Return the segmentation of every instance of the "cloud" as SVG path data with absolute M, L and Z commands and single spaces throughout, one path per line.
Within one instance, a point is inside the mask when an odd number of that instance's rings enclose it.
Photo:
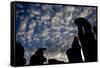
M 75 10 L 75 7 L 71 6 L 66 6 L 66 8 L 65 6 L 63 10 L 66 12 L 71 12 Z
M 28 17 L 25 17 L 23 21 L 22 19 L 19 29 L 19 31 L 22 32 L 25 30 L 28 20 Z
M 40 11 L 37 11 L 32 9 L 31 12 L 33 15 L 33 16 L 36 15 L 40 15 Z
M 63 17 L 63 12 L 58 12 L 57 11 L 56 16 L 61 17 Z
M 97 10 L 91 7 L 80 7 L 66 6 L 63 7 L 59 5 L 53 6 L 55 5 L 46 5 L 48 4 L 41 5 L 37 4 L 37 6 L 35 5 L 36 8 L 40 6 L 43 7 L 38 10 L 35 10 L 33 7 L 29 12 L 30 15 L 21 20 L 19 30 L 17 34 L 17 35 L 21 36 L 19 37 L 18 38 L 23 41 L 20 43 L 24 43 L 26 40 L 26 44 L 24 44 L 24 46 L 29 45 L 30 48 L 36 49 L 44 47 L 48 48 L 47 49 L 45 53 L 44 51 L 44 56 L 45 54 L 46 58 L 50 59 L 51 58 L 55 58 L 55 59 L 67 62 L 68 60 L 68 58 L 66 56 L 65 51 L 70 48 L 71 48 L 71 45 L 75 35 L 76 35 L 78 31 L 74 23 L 74 20 L 78 17 L 85 17 L 90 16 L 89 19 L 93 24 L 96 19 L 96 17 L 94 13 L 93 12 Z M 34 33 L 35 30 L 38 29 L 39 27 L 41 31 L 42 32 L 38 32 L 38 31 Z M 36 50 L 33 50 L 30 52 L 34 52 L 31 54 L 34 54 Z M 34 20 L 31 20 L 32 18 L 35 19 L 32 17 L 38 17 Z M 42 14 L 42 12 L 41 12 L 40 11 L 46 12 Z M 49 23 L 50 27 L 48 27 L 48 25 Z M 26 28 L 28 28 L 28 29 L 26 32 Z M 28 53 L 30 51 L 26 52 Z M 36 19 L 41 19 L 39 20 Z M 42 28 L 43 26 L 43 29 L 40 28 Z M 28 49 L 28 47 L 26 48 Z M 36 27 L 38 28 L 35 28 Z M 28 55 L 29 57 L 29 54 Z
M 93 14 L 94 8 L 92 7 L 84 7 L 82 12 L 80 13 L 79 17 L 85 17 L 90 15 Z
M 17 2 L 16 6 L 20 8 L 24 8 L 25 7 L 21 4 L 18 4 Z
M 46 26 L 45 30 L 42 31 L 42 35 L 43 37 L 47 37 L 49 32 L 47 27 Z
M 60 20 L 61 20 L 58 16 L 54 16 L 51 21 L 53 21 L 51 22 L 55 25 L 58 25 Z
M 45 20 L 45 21 L 50 19 L 50 16 L 47 14 L 43 16 L 41 16 L 41 20 Z
M 52 9 L 52 5 L 46 5 L 46 4 L 42 6 L 42 9 L 45 10 Z

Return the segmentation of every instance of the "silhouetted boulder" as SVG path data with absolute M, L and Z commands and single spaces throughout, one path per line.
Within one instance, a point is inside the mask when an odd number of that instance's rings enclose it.
M 36 52 L 31 58 L 30 61 L 30 65 L 39 65 L 43 64 L 46 60 L 46 59 L 43 55 L 43 50 L 46 50 L 46 48 L 39 48 Z
M 24 65 L 26 60 L 24 58 L 24 49 L 22 45 L 20 43 L 16 42 L 15 49 L 15 65 L 18 66 L 23 66 Z
M 73 63 L 78 62 L 82 62 L 81 49 L 80 44 L 79 46 L 79 42 L 77 38 L 78 37 L 75 37 L 73 43 L 72 44 L 72 48 L 67 50 L 67 53 L 66 51 L 69 61 L 69 62 Z
M 97 39 L 97 27 L 95 26 L 93 26 L 93 30 L 95 33 Z
M 75 20 L 75 24 L 77 25 L 78 29 L 78 37 L 81 43 L 82 48 L 85 59 L 86 63 L 87 62 L 97 61 L 97 41 L 95 40 L 94 33 L 91 31 L 94 29 L 92 29 L 90 24 L 87 19 L 83 18 L 79 18 Z M 96 33 L 96 30 L 95 31 Z
M 65 63 L 63 61 L 59 61 L 55 59 L 50 59 L 48 60 L 49 64 L 60 64 Z

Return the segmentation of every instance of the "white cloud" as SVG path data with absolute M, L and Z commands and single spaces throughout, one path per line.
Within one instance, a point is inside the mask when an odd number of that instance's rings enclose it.
M 50 36 L 49 36 L 44 39 L 42 40 L 45 41 L 50 39 Z
M 35 38 L 34 36 L 33 40 L 35 41 L 39 41 L 39 38 Z
M 68 34 L 68 31 L 64 31 L 66 32 L 63 32 L 63 34 Z
M 72 17 L 72 12 L 68 12 L 70 13 L 66 13 L 64 18 L 67 23 L 71 21 L 73 16 Z M 67 14 L 68 14 L 68 15 L 67 16 Z
M 60 20 L 61 20 L 58 16 L 54 16 L 52 19 L 52 23 L 56 25 L 58 25 Z
M 25 7 L 21 4 L 15 4 L 18 6 L 16 7 L 23 8 Z
M 66 8 L 65 6 L 63 10 L 66 12 L 71 12 L 75 10 L 75 7 L 71 6 L 66 6 Z
M 55 30 L 60 31 L 60 27 L 58 26 L 52 26 L 52 29 Z
M 44 10 L 51 9 L 52 7 L 52 5 L 43 5 L 42 8 Z
M 32 29 L 36 26 L 36 22 L 32 21 L 32 22 L 29 26 L 30 29 Z
M 19 28 L 19 31 L 22 32 L 25 30 L 28 20 L 28 17 L 25 17 L 23 21 L 22 20 Z
M 43 37 L 47 37 L 49 32 L 47 27 L 46 29 L 45 27 L 45 29 L 42 34 Z
M 40 12 L 39 11 L 31 10 L 31 13 L 34 15 L 40 15 Z
M 73 33 L 69 33 L 70 36 L 71 34 L 71 36 L 75 34 Z
M 80 13 L 79 17 L 84 17 L 88 16 L 93 12 L 91 7 L 85 7 L 81 13 Z
M 66 22 L 70 22 L 73 16 L 73 12 L 75 11 L 75 7 L 70 6 L 66 6 L 65 8 L 64 6 L 63 12 L 64 10 L 64 15 L 65 17 L 64 18 Z
M 63 17 L 63 12 L 58 12 L 57 11 L 56 16 L 61 17 Z
M 41 20 L 49 20 L 50 18 L 51 17 L 47 14 L 43 16 L 41 16 Z
M 69 26 L 69 31 L 73 31 L 75 28 L 71 26 L 70 28 Z

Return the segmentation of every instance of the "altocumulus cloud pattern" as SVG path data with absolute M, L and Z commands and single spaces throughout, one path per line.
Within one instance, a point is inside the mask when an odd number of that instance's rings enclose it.
M 29 3 L 26 4 L 22 3 L 16 3 L 16 42 L 20 42 L 21 43 L 25 50 L 24 55 L 25 60 L 26 58 L 26 65 L 28 65 L 30 61 L 31 56 L 40 48 L 46 48 L 43 55 L 47 58 L 45 59 L 55 59 L 59 61 L 69 62 L 68 61 L 68 57 L 66 55 L 66 51 L 71 48 L 71 45 L 73 41 L 75 36 L 77 36 L 78 31 L 77 27 L 74 22 L 75 19 L 79 17 L 83 17 L 87 19 L 89 19 L 88 20 L 92 26 L 96 26 L 96 7 L 74 6 L 58 5 L 43 4 Z M 48 61 L 44 63 L 47 64 L 48 62 Z

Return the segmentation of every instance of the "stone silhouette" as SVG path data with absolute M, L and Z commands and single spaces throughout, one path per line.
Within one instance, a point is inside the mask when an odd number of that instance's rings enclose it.
M 57 59 L 50 59 L 48 60 L 49 64 L 62 64 L 66 62 L 55 60 Z
M 72 48 L 67 50 L 67 52 L 66 52 L 70 63 L 82 62 L 81 49 L 80 44 L 79 46 L 79 42 L 77 38 L 78 37 L 75 37 L 73 43 L 72 44 Z
M 25 61 L 24 54 L 24 49 L 22 45 L 18 42 L 16 42 L 15 49 L 15 65 L 18 66 L 23 66 L 24 65 L 26 60 Z
M 97 27 L 95 26 L 93 26 L 93 30 L 95 33 L 96 39 L 97 41 Z
M 97 61 L 97 41 L 94 36 L 94 33 L 92 32 L 93 30 L 90 24 L 87 19 L 83 18 L 79 18 L 75 20 L 75 24 L 77 25 L 78 29 L 78 37 L 81 43 L 82 48 L 85 59 L 86 62 L 90 62 Z M 98 30 L 94 29 L 95 33 L 97 33 L 97 31 Z
M 43 55 L 43 51 L 47 49 L 45 48 L 39 48 L 36 52 L 31 58 L 30 61 L 30 65 L 42 65 L 46 60 L 46 59 Z

